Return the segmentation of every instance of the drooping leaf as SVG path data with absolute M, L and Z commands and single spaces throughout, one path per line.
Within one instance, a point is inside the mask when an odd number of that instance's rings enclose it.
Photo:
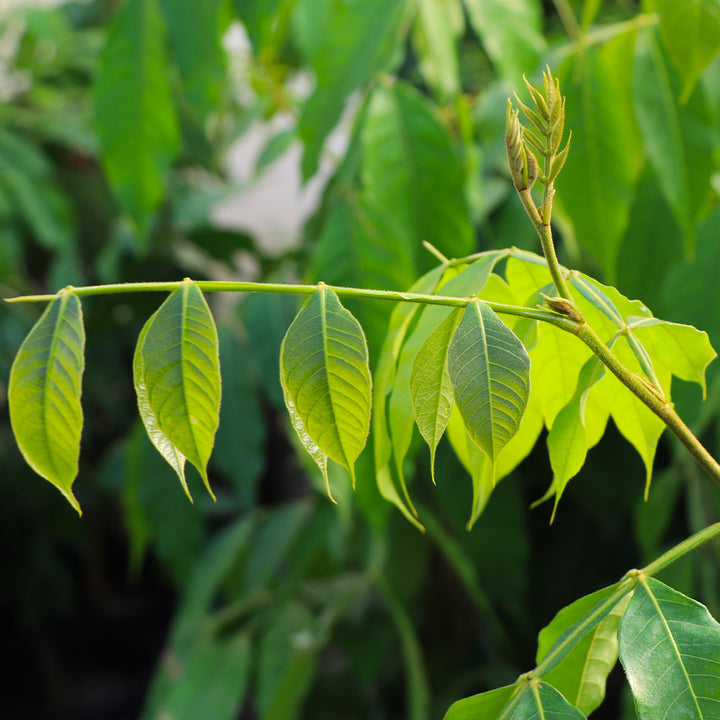
M 680 3 L 673 0 L 660 0 L 658 9 L 660 13 L 659 29 L 663 44 L 676 69 L 683 76 L 683 84 L 681 102 L 687 100 L 701 74 L 717 54 L 720 49 L 720 3 L 716 0 L 692 0 Z
M 373 425 L 373 443 L 377 482 L 381 495 L 396 505 L 411 522 L 422 528 L 416 519 L 402 478 L 395 479 L 392 466 L 393 447 L 387 414 L 388 401 L 397 373 L 397 364 L 401 348 L 411 324 L 421 309 L 419 305 L 407 303 L 397 305 L 392 314 L 375 375 L 374 401 L 375 415 Z M 412 286 L 411 292 L 430 293 L 434 292 L 445 271 L 445 266 L 440 265 L 422 277 Z
M 160 5 L 167 27 L 172 53 L 178 64 L 182 80 L 183 98 L 193 110 L 201 124 L 218 105 L 221 98 L 222 83 L 226 68 L 226 57 L 222 46 L 223 26 L 222 19 L 225 0 L 207 0 L 195 3 L 178 3 L 171 0 L 160 0 Z
M 521 87 L 523 74 L 530 74 L 537 66 L 546 45 L 542 34 L 542 6 L 537 0 L 522 0 L 510 3 L 503 0 L 465 0 L 465 4 L 471 24 L 500 74 L 516 88 Z
M 557 666 L 544 675 L 543 679 L 559 690 L 569 703 L 586 715 L 594 711 L 604 700 L 607 677 L 617 662 L 618 654 L 618 630 L 620 622 L 631 596 L 625 595 L 612 609 L 608 615 L 579 641 Z
M 684 106 L 678 105 L 676 89 L 679 85 L 673 72 L 666 64 L 654 30 L 646 29 L 639 33 L 633 67 L 634 98 L 636 113 L 650 161 L 655 170 L 660 187 L 683 233 L 686 251 L 691 252 L 694 246 L 694 232 L 697 216 L 706 199 L 713 167 L 712 156 L 712 139 L 708 130 L 709 116 L 703 97 L 697 92 Z
M 175 463 L 182 455 L 196 467 L 211 495 L 207 473 L 207 464 L 210 457 L 219 420 L 221 386 L 218 337 L 213 317 L 198 286 L 187 279 L 181 287 L 172 293 L 145 325 L 137 344 L 134 366 L 137 370 L 136 382 L 139 410 L 152 441 L 177 472 L 182 482 L 182 475 Z
M 498 454 L 517 431 L 528 400 L 530 360 L 524 347 L 518 339 L 486 304 L 476 299 L 471 302 L 464 311 L 450 345 L 448 367 L 458 408 L 472 439 L 483 451 L 494 465 Z
M 465 171 L 447 130 L 437 119 L 431 106 L 417 91 L 398 81 L 390 87 L 380 85 L 374 90 L 366 121 L 362 132 L 363 152 L 362 179 L 372 197 L 382 198 L 384 206 L 391 208 L 413 243 L 414 251 L 419 261 L 429 256 L 420 246 L 426 240 L 447 257 L 462 257 L 473 251 L 474 239 L 468 204 L 465 195 Z
M 101 59 L 94 90 L 95 117 L 103 164 L 110 180 L 124 207 L 143 232 L 147 228 L 151 212 L 156 209 L 163 196 L 165 175 L 179 146 L 179 136 L 174 105 L 171 94 L 164 41 L 165 29 L 156 0 L 129 0 L 120 6 L 112 23 Z
M 474 720 L 479 717 L 485 720 L 496 720 L 511 699 L 518 691 L 518 684 L 506 686 L 456 701 L 449 709 L 445 715 L 443 720 Z
M 641 578 L 620 626 L 620 641 L 619 654 L 631 687 L 640 720 L 663 720 L 669 717 L 707 720 L 720 717 L 720 625 L 702 605 L 653 578 Z
M 366 0 L 360 3 L 349 0 L 297 0 L 293 8 L 297 41 L 305 59 L 315 73 L 317 81 L 315 90 L 303 108 L 299 124 L 299 134 L 305 146 L 302 164 L 303 176 L 306 180 L 315 173 L 323 142 L 338 121 L 347 96 L 362 85 L 388 62 L 398 37 L 407 0 Z
M 59 489 L 77 512 L 81 514 L 80 507 L 71 490 L 78 468 L 83 417 L 80 401 L 84 359 L 85 336 L 80 300 L 72 292 L 62 291 L 48 306 L 21 345 L 11 368 L 8 389 L 8 401 L 12 431 L 23 456 L 32 469 Z
M 328 457 L 346 468 L 354 479 L 354 462 L 364 447 L 369 430 L 371 399 L 371 384 L 367 346 L 362 328 L 355 318 L 343 307 L 334 291 L 321 284 L 316 293 L 303 306 L 288 330 L 281 346 L 280 369 L 286 404 L 291 414 L 295 428 L 305 447 L 319 465 L 327 480 L 326 464 L 318 462 L 319 456 Z
M 157 419 L 150 405 L 145 377 L 144 354 L 136 350 L 133 360 L 133 377 L 140 417 L 150 440 L 157 450 L 177 474 L 184 491 L 192 503 L 192 497 L 188 488 L 185 476 L 185 466 L 186 458 L 162 431 L 158 425 Z M 142 330 L 137 343 L 137 349 L 143 348 L 150 324 L 146 323 Z
M 607 276 L 613 279 L 619 243 L 628 220 L 632 191 L 638 167 L 636 160 L 638 150 L 631 141 L 626 116 L 631 110 L 617 101 L 618 91 L 616 84 L 618 74 L 627 75 L 624 68 L 606 59 L 603 53 L 594 48 L 589 48 L 562 67 L 558 73 L 566 100 L 566 127 L 571 127 L 573 132 L 571 149 L 564 167 L 557 180 L 557 201 L 571 221 L 578 239 L 598 258 Z
M 596 356 L 592 356 L 586 362 L 580 372 L 574 395 L 555 417 L 547 439 L 548 450 L 553 473 L 552 489 L 555 495 L 553 518 L 557 509 L 558 503 L 568 482 L 578 473 L 584 464 L 589 445 L 585 423 L 586 403 L 591 388 L 604 376 L 605 368 Z
M 414 415 L 419 429 L 431 450 L 431 471 L 434 482 L 435 451 L 449 420 L 454 404 L 454 400 L 448 368 L 448 354 L 450 343 L 460 318 L 461 312 L 458 308 L 453 310 L 428 338 L 419 350 L 413 362 L 409 383 Z

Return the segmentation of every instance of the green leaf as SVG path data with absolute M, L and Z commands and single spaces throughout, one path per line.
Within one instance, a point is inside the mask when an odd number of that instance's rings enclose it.
M 609 614 L 580 640 L 555 668 L 544 674 L 542 679 L 560 691 L 567 700 L 587 716 L 602 704 L 604 698 L 607 678 L 618 660 L 618 630 L 620 622 L 631 596 L 625 595 L 612 609 Z
M 224 29 L 222 20 L 225 0 L 207 0 L 195 3 L 178 3 L 171 0 L 160 0 L 160 6 L 166 22 L 171 47 L 181 73 L 183 98 L 195 112 L 200 123 L 204 122 L 208 115 L 220 104 L 222 85 L 226 69 L 225 54 L 222 45 Z
M 546 45 L 542 33 L 542 6 L 537 0 L 522 0 L 510 3 L 505 0 L 465 0 L 465 4 L 471 24 L 482 42 L 485 49 L 501 75 L 517 88 L 522 86 L 522 77 L 524 73 L 530 74 L 537 66 Z
M 712 157 L 713 145 L 708 128 L 709 116 L 706 105 L 700 94 L 695 94 L 685 106 L 679 107 L 675 98 L 677 83 L 673 74 L 666 65 L 653 30 L 645 29 L 638 35 L 633 70 L 634 102 L 638 121 L 650 162 L 654 169 L 661 189 L 683 233 L 686 251 L 691 252 L 694 246 L 694 228 L 698 214 L 707 197 L 713 165 Z
M 374 91 L 362 133 L 363 151 L 362 180 L 369 194 L 382 199 L 384 206 L 390 208 L 410 238 L 418 260 L 429 256 L 425 251 L 420 255 L 422 241 L 427 241 L 448 257 L 462 257 L 471 252 L 475 244 L 468 203 L 465 196 L 465 170 L 447 130 L 436 118 L 433 108 L 417 91 L 398 81 L 392 87 L 378 86 Z
M 301 441 L 321 469 L 328 483 L 326 457 L 330 458 L 347 469 L 354 481 L 354 464 L 365 445 L 369 429 L 371 401 L 371 383 L 366 340 L 360 324 L 342 305 L 334 291 L 321 284 L 316 292 L 303 306 L 288 330 L 281 346 L 280 369 L 286 404 Z
M 660 0 L 659 5 L 660 17 L 659 28 L 664 46 L 676 69 L 683 77 L 683 84 L 681 102 L 685 102 L 692 92 L 700 76 L 720 50 L 720 3 L 716 0 L 692 0 L 680 3 L 675 0 Z
M 450 344 L 462 312 L 457 308 L 451 312 L 427 339 L 418 351 L 413 362 L 409 383 L 414 415 L 419 429 L 431 450 L 431 470 L 434 483 L 435 479 L 434 471 L 436 448 L 447 426 L 454 404 L 454 400 L 448 367 L 448 356 Z
M 661 368 L 685 381 L 696 382 L 701 386 L 704 400 L 706 395 L 706 370 L 708 366 L 717 355 L 711 345 L 707 333 L 691 326 L 663 321 L 656 318 L 645 318 L 639 319 L 629 318 L 632 331 L 642 343 L 656 367 Z
M 547 439 L 548 450 L 553 473 L 552 489 L 555 495 L 555 500 L 551 522 L 555 515 L 559 501 L 567 484 L 580 470 L 584 464 L 589 447 L 588 436 L 585 425 L 586 404 L 589 392 L 605 373 L 605 367 L 594 354 L 586 362 L 580 372 L 575 393 L 569 402 L 555 417 Z
M 378 487 L 382 496 L 396 505 L 413 524 L 422 529 L 416 518 L 402 477 L 395 480 L 392 467 L 393 446 L 388 420 L 388 400 L 397 376 L 397 364 L 403 342 L 412 323 L 421 310 L 419 305 L 408 303 L 397 305 L 392 314 L 375 375 L 374 401 L 375 413 L 373 425 L 373 443 L 375 464 Z M 427 293 L 434 292 L 446 269 L 444 265 L 440 265 L 419 279 L 411 288 L 410 292 Z
M 707 720 L 720 717 L 720 624 L 712 618 L 704 606 L 652 578 L 641 578 L 620 626 L 620 657 L 630 684 L 640 720 L 663 720 L 669 717 Z
M 462 6 L 460 0 L 420 0 L 418 12 L 413 30 L 413 46 L 418 56 L 421 72 L 437 96 L 442 99 L 452 98 L 457 95 L 460 89 L 459 82 L 459 67 L 457 45 L 458 36 L 462 34 L 464 20 Z
M 211 495 L 207 473 L 207 464 L 210 457 L 219 420 L 221 385 L 217 331 L 212 315 L 198 286 L 187 279 L 180 288 L 172 293 L 145 325 L 138 341 L 134 363 L 139 410 L 151 440 L 183 480 L 179 453 L 196 467 Z
M 47 307 L 20 347 L 11 368 L 8 389 L 8 403 L 12 430 L 23 457 L 33 470 L 58 488 L 80 515 L 81 509 L 71 490 L 78 468 L 83 417 L 80 400 L 84 361 L 85 335 L 80 301 L 72 292 L 63 291 Z
M 397 42 L 407 0 L 366 0 L 359 2 L 348 0 L 296 0 L 294 8 L 294 16 L 297 40 L 304 57 L 315 73 L 317 81 L 315 90 L 304 106 L 299 123 L 299 134 L 306 147 L 302 163 L 303 178 L 307 179 L 315 173 L 324 140 L 339 120 L 345 99 L 352 92 L 366 83 L 370 77 L 387 63 Z
M 167 670 L 169 677 L 162 696 L 156 697 L 151 712 L 142 715 L 147 720 L 171 719 L 176 720 L 193 720 L 199 717 L 211 717 L 215 720 L 231 720 L 236 717 L 245 697 L 249 684 L 251 665 L 251 649 L 250 638 L 246 632 L 240 632 L 228 638 L 217 638 L 210 635 L 199 635 L 196 641 L 173 658 L 172 667 Z
M 560 693 L 551 685 L 535 679 L 529 679 L 516 684 L 461 700 L 453 704 L 446 714 L 443 720 L 535 720 L 540 717 L 544 720 L 584 720 L 585 716 L 576 708 L 570 705 Z
M 161 201 L 164 191 L 164 177 L 179 147 L 179 135 L 168 75 L 168 64 L 164 43 L 164 24 L 155 0 L 128 0 L 120 6 L 110 27 L 106 45 L 101 58 L 94 89 L 95 118 L 104 168 L 123 206 L 144 233 L 147 228 L 151 214 Z
M 630 109 L 618 102 L 617 74 L 627 72 L 594 48 L 590 48 L 565 65 L 558 73 L 566 98 L 566 126 L 573 129 L 572 145 L 565 165 L 556 182 L 558 207 L 570 218 L 578 239 L 590 250 L 601 263 L 607 276 L 613 279 L 619 244 L 628 220 L 632 191 L 637 171 L 636 160 L 638 149 L 633 146 L 628 128 L 629 123 L 626 117 Z
M 467 306 L 459 323 L 450 345 L 448 367 L 458 408 L 472 439 L 483 451 L 494 465 L 498 454 L 517 431 L 528 400 L 530 360 L 523 345 L 518 339 L 486 304 L 476 299 Z

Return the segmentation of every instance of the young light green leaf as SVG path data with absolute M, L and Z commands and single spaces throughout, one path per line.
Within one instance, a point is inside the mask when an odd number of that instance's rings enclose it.
M 555 495 L 555 501 L 551 522 L 554 518 L 560 498 L 567 484 L 582 468 L 589 448 L 588 437 L 585 425 L 585 413 L 587 397 L 592 388 L 604 375 L 605 367 L 596 356 L 592 356 L 586 362 L 581 370 L 574 395 L 568 403 L 556 416 L 547 439 L 549 455 L 554 475 L 552 489 Z
M 322 284 L 301 309 L 285 335 L 280 352 L 280 374 L 287 406 L 293 418 L 301 421 L 304 432 L 296 425 L 296 429 L 304 445 L 315 459 L 318 452 L 330 458 L 347 469 L 354 481 L 354 464 L 365 445 L 369 429 L 371 401 L 371 382 L 366 341 L 362 328 L 355 318 L 343 307 L 334 291 Z
M 530 360 L 522 343 L 485 303 L 475 298 L 466 308 L 450 344 L 448 367 L 458 408 L 472 439 L 483 451 L 494 465 L 499 453 L 517 431 L 528 400 Z
M 448 368 L 448 353 L 450 344 L 461 315 L 461 310 L 457 308 L 451 312 L 426 340 L 419 350 L 413 362 L 409 383 L 415 419 L 420 431 L 430 448 L 432 478 L 435 483 L 434 469 L 436 448 L 444 432 L 454 405 L 454 400 Z
M 637 318 L 629 317 L 628 321 L 634 333 L 642 343 L 655 364 L 683 380 L 697 383 L 701 386 L 704 400 L 706 395 L 706 371 L 708 366 L 717 355 L 710 343 L 707 333 L 691 326 L 663 321 L 655 318 Z
M 120 6 L 112 23 L 101 59 L 94 90 L 95 117 L 104 166 L 110 180 L 124 207 L 142 230 L 146 229 L 150 216 L 162 199 L 165 174 L 179 146 L 179 132 L 171 90 L 164 41 L 164 24 L 155 0 L 129 0 Z
M 142 330 L 137 343 L 133 361 L 133 371 L 134 383 L 138 404 L 139 413 L 146 431 L 153 445 L 177 474 L 183 488 L 190 501 L 193 501 L 187 485 L 184 471 L 186 458 L 159 428 L 157 420 L 149 402 L 145 376 L 145 369 L 142 349 L 151 323 L 146 323 Z
M 687 100 L 701 74 L 717 54 L 720 48 L 720 3 L 716 0 L 695 0 L 685 3 L 681 3 L 674 0 L 660 0 L 658 7 L 660 15 L 659 27 L 663 44 L 676 69 L 684 78 L 681 103 Z
M 516 684 L 499 688 L 456 701 L 449 709 L 442 720 L 474 720 L 479 717 L 485 720 L 496 720 L 512 698 L 518 694 L 521 686 Z
M 83 417 L 80 401 L 84 359 L 85 336 L 80 301 L 71 291 L 63 291 L 48 306 L 21 345 L 11 369 L 8 390 L 8 398 L 11 426 L 22 455 L 34 471 L 56 486 L 80 515 L 81 509 L 71 490 L 78 468 Z
M 210 457 L 219 420 L 221 384 L 217 330 L 210 310 L 198 286 L 187 279 L 181 287 L 170 295 L 143 328 L 136 350 L 134 366 L 138 371 L 140 382 L 136 379 L 139 409 L 150 438 L 182 479 L 180 455 L 190 461 L 199 471 L 208 490 L 212 496 L 207 473 L 207 464 Z
M 613 608 L 608 615 L 579 641 L 558 665 L 544 675 L 542 679 L 560 691 L 568 701 L 586 715 L 594 711 L 604 700 L 607 677 L 617 662 L 618 652 L 618 630 L 620 622 L 630 600 L 630 595 L 626 595 Z
M 720 625 L 702 605 L 653 578 L 641 578 L 620 625 L 619 654 L 631 687 L 640 720 L 664 720 L 670 717 L 704 720 L 720 717 Z

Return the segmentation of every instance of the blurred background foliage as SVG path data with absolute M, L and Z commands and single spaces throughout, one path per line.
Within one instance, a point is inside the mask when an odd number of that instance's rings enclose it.
M 404 290 L 435 262 L 423 240 L 450 257 L 505 246 L 537 248 L 505 166 L 503 131 L 507 96 L 549 64 L 565 91 L 573 149 L 558 184 L 556 220 L 561 259 L 643 300 L 657 316 L 705 329 L 720 348 L 720 207 L 720 6 L 716 0 L 516 0 L 89 0 L 85 2 L 2 4 L 0 19 L 0 295 L 49 292 L 65 285 L 195 277 L 317 282 Z M 607 583 L 720 516 L 718 494 L 667 437 L 661 445 L 649 501 L 644 504 L 642 462 L 612 427 L 567 492 L 552 528 L 547 507 L 529 508 L 552 480 L 543 442 L 495 492 L 472 533 L 464 530 L 472 490 L 464 472 L 443 443 L 438 452 L 436 488 L 430 483 L 427 452 L 416 436 L 405 469 L 428 531 L 421 535 L 378 495 L 370 451 L 361 456 L 355 493 L 340 471 L 331 478 L 338 507 L 330 504 L 313 467 L 297 449 L 283 408 L 277 369 L 279 343 L 298 306 L 283 296 L 209 297 L 220 329 L 224 398 L 211 471 L 215 505 L 191 476 L 196 502 L 189 505 L 171 471 L 153 449 L 137 418 L 131 380 L 133 344 L 159 298 L 150 294 L 88 299 L 83 451 L 76 493 L 86 513 L 79 520 L 58 493 L 26 468 L 9 431 L 6 397 L 9 363 L 39 311 L 30 305 L 6 306 L 0 314 L 1 623 L 7 662 L 0 683 L 0 716 L 30 718 L 383 719 L 440 717 L 454 699 L 510 681 L 533 665 L 536 633 L 562 605 Z M 671 584 L 720 612 L 717 549 L 707 548 L 671 568 Z M 712 365 L 706 403 L 695 388 L 673 387 L 678 409 L 718 454 L 720 378 Z M 351 307 L 366 329 L 374 361 L 391 307 L 368 302 Z M 633 718 L 617 670 L 598 718 Z

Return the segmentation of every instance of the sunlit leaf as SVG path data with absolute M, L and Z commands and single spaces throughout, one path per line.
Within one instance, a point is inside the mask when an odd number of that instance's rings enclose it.
M 85 335 L 80 301 L 73 293 L 65 291 L 51 302 L 23 342 L 12 365 L 8 388 L 8 400 L 11 424 L 16 441 L 25 459 L 33 470 L 57 487 L 74 508 L 81 514 L 80 507 L 71 490 L 78 468 L 83 417 L 80 401 L 84 359 Z
M 366 341 L 361 327 L 355 318 L 343 307 L 334 291 L 322 285 L 301 309 L 285 335 L 281 348 L 280 369 L 287 407 L 291 414 L 296 430 L 306 448 L 317 462 L 319 455 L 327 456 L 347 469 L 354 479 L 354 463 L 365 445 L 369 429 L 371 398 L 371 382 Z M 302 429 L 296 424 L 302 422 Z
M 110 27 L 106 45 L 101 58 L 94 90 L 95 119 L 105 170 L 124 207 L 142 230 L 146 229 L 151 214 L 161 201 L 164 190 L 164 176 L 179 146 L 179 135 L 174 105 L 171 93 L 167 60 L 164 41 L 165 29 L 156 0 L 129 0 L 120 5 Z
M 483 451 L 494 465 L 498 454 L 517 431 L 528 400 L 530 360 L 524 347 L 518 339 L 486 304 L 479 300 L 473 300 L 464 311 L 450 345 L 448 367 L 459 411 L 473 440 Z
M 182 466 L 180 455 L 184 457 L 196 467 L 211 495 L 207 473 L 207 464 L 210 457 L 219 420 L 221 385 L 217 330 L 211 313 L 201 292 L 195 283 L 187 279 L 181 287 L 170 295 L 143 328 L 136 350 L 134 365 L 136 372 L 136 387 L 140 412 L 152 441 L 176 471 L 182 480 L 182 473 L 175 465 Z
M 720 3 L 716 0 L 691 0 L 684 2 L 673 0 L 660 0 L 658 4 L 660 13 L 659 28 L 664 46 L 677 70 L 684 78 L 681 101 L 688 98 L 701 74 L 720 50 Z
M 665 720 L 670 717 L 703 720 L 720 717 L 720 625 L 702 605 L 652 578 L 641 578 L 620 626 L 620 657 L 630 684 L 640 720 Z
M 138 404 L 139 414 L 149 438 L 154 446 L 176 473 L 187 496 L 192 502 L 192 497 L 189 491 L 185 476 L 185 466 L 186 458 L 161 430 L 158 425 L 157 419 L 150 405 L 148 395 L 145 377 L 144 356 L 140 349 L 144 347 L 145 339 L 151 323 L 146 323 L 142 330 L 137 343 L 137 350 L 134 355 L 133 368 L 134 386 Z

